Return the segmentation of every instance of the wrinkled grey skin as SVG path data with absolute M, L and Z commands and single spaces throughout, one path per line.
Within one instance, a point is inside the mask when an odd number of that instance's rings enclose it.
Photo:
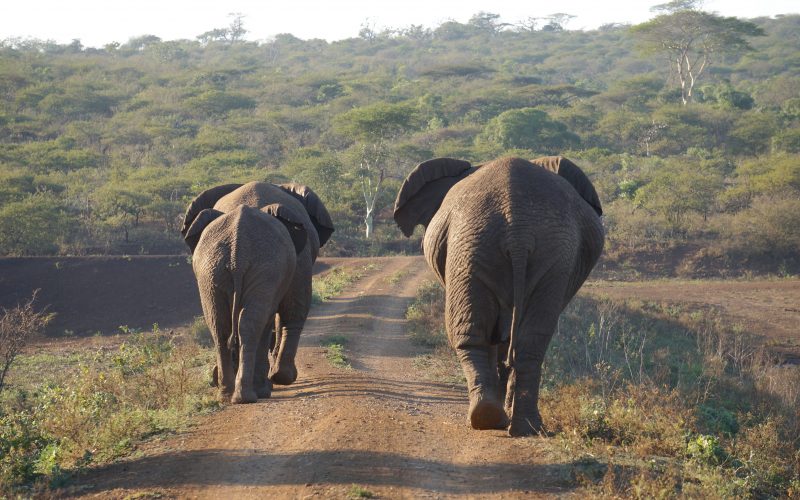
M 559 156 L 529 161 L 517 158 L 503 158 L 476 168 L 464 161 L 442 158 L 425 162 L 414 169 L 401 188 L 395 206 L 394 219 L 407 237 L 419 223 L 425 227 L 423 249 L 427 262 L 445 288 L 445 323 L 449 341 L 456 351 L 466 377 L 470 397 L 469 420 L 475 429 L 507 428 L 511 436 L 522 436 L 541 432 L 543 428 L 538 408 L 538 395 L 543 359 L 560 314 L 585 280 L 601 254 L 604 242 L 600 202 L 590 181 L 574 164 Z
M 274 326 L 276 335 L 271 341 L 272 362 L 271 367 L 264 348 L 264 356 L 258 355 L 256 373 L 267 373 L 270 380 L 277 385 L 289 385 L 297 379 L 297 369 L 294 361 L 298 347 L 301 333 L 311 305 L 311 293 L 312 269 L 320 248 L 328 239 L 334 230 L 329 214 L 319 198 L 308 187 L 292 184 L 280 185 L 258 182 L 251 182 L 246 184 L 231 184 L 215 187 L 200 194 L 188 207 L 184 221 L 184 231 L 203 209 L 211 208 L 227 214 L 241 205 L 258 208 L 277 203 L 295 220 L 301 222 L 307 233 L 307 244 L 296 260 L 297 264 L 291 284 L 281 303 L 274 321 L 266 326 L 268 338 Z
M 212 209 L 204 210 L 187 230 L 188 237 L 197 236 L 192 263 L 198 286 L 204 315 L 216 347 L 220 397 L 223 402 L 244 403 L 255 402 L 258 397 L 270 397 L 272 386 L 266 375 L 266 369 L 258 370 L 258 358 L 266 359 L 269 325 L 293 282 L 298 252 L 305 249 L 307 236 L 302 225 L 280 210 L 280 206 L 274 205 L 260 210 L 240 205 L 226 214 Z

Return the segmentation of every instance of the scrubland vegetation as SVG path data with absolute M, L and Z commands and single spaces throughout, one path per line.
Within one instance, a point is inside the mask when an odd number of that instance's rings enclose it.
M 768 498 L 800 495 L 800 366 L 780 366 L 761 343 L 722 321 L 714 312 L 644 302 L 578 297 L 565 310 L 545 360 L 540 408 L 553 445 L 562 448 L 565 458 L 576 461 L 576 481 L 596 496 L 625 498 L 722 497 Z M 436 284 L 422 285 L 407 314 L 411 337 L 436 349 L 420 360 L 426 370 L 433 370 L 441 379 L 452 381 L 460 366 L 447 345 L 442 318 L 443 292 Z
M 356 37 L 341 41 L 301 40 L 287 33 L 259 43 L 228 35 L 234 25 L 191 40 L 166 41 L 149 35 L 97 49 L 35 40 L 3 40 L 0 49 L 0 255 L 14 255 L 181 252 L 177 228 L 186 203 L 201 190 L 220 183 L 255 180 L 303 182 L 315 189 L 330 209 L 338 229 L 325 251 L 330 256 L 417 251 L 419 242 L 403 240 L 393 226 L 389 210 L 399 182 L 416 163 L 435 156 L 452 156 L 478 163 L 503 155 L 564 154 L 586 170 L 598 189 L 607 214 L 608 240 L 605 262 L 609 270 L 624 273 L 641 254 L 671 255 L 661 270 L 674 274 L 741 273 L 742 268 L 773 273 L 797 271 L 800 234 L 796 216 L 800 186 L 800 76 L 797 71 L 799 15 L 716 22 L 712 27 L 735 35 L 716 48 L 712 62 L 697 79 L 691 96 L 682 95 L 676 73 L 663 64 L 666 54 L 648 50 L 659 23 L 628 27 L 613 24 L 594 31 L 570 31 L 559 24 L 504 26 L 491 13 L 478 13 L 466 24 L 449 21 L 430 29 L 417 26 L 376 31 L 366 28 Z M 235 30 L 241 34 L 248 20 L 238 18 Z
M 156 324 L 150 332 L 126 332 L 125 341 L 116 347 L 102 347 L 97 349 L 23 354 L 19 356 L 9 376 L 10 386 L 0 393 L 0 494 L 33 494 L 63 484 L 68 477 L 85 467 L 98 465 L 131 453 L 143 438 L 175 431 L 185 427 L 191 416 L 210 411 L 219 406 L 209 382 L 210 369 L 213 363 L 211 351 L 202 347 L 190 336 L 161 331 Z

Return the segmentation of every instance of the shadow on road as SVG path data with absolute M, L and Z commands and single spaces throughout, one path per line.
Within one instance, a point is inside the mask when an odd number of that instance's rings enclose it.
M 413 486 L 423 490 L 434 490 L 439 493 L 479 495 L 509 491 L 509 484 L 515 489 L 533 493 L 552 493 L 568 491 L 578 486 L 576 476 L 585 473 L 585 465 L 579 462 L 547 464 L 484 463 L 478 464 L 458 464 L 447 461 L 424 459 L 389 453 L 345 449 L 334 451 L 307 451 L 290 454 L 272 454 L 242 450 L 212 450 L 193 452 L 168 453 L 110 465 L 95 471 L 106 477 L 114 477 L 114 485 L 94 485 L 91 492 L 98 493 L 121 486 L 138 488 L 224 486 L 273 486 L 328 484 L 358 484 L 366 486 Z M 169 471 L 154 475 L 152 471 Z M 198 469 L 197 464 L 210 464 Z

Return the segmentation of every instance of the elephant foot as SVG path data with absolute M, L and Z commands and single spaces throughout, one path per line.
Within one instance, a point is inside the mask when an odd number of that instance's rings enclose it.
M 293 364 L 286 366 L 282 366 L 277 370 L 270 374 L 269 378 L 274 384 L 279 385 L 289 385 L 296 381 L 298 373 L 296 368 Z
M 272 381 L 271 383 L 268 379 L 265 383 L 256 389 L 257 398 L 261 399 L 270 398 L 273 386 L 272 385 Z
M 258 398 L 256 391 L 252 390 L 236 390 L 230 400 L 234 404 L 240 404 L 253 403 L 257 402 Z
M 511 424 L 508 429 L 509 436 L 514 437 L 523 437 L 537 435 L 544 435 L 546 431 L 541 420 L 541 416 L 534 416 L 532 417 L 527 417 L 513 418 Z
M 232 392 L 220 391 L 219 392 L 218 397 L 220 402 L 223 403 L 230 403 L 232 399 Z
M 508 424 L 508 418 L 502 406 L 494 398 L 471 398 L 469 413 L 469 417 L 470 423 L 473 429 L 481 430 L 494 429 L 505 429 Z
M 218 373 L 218 369 L 216 365 L 214 365 L 211 371 L 211 379 L 209 383 L 210 387 L 217 387 L 219 386 Z

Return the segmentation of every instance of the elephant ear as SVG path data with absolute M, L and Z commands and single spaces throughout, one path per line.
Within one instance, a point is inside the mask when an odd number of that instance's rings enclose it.
M 199 212 L 190 225 L 184 233 L 184 240 L 193 254 L 195 250 L 204 229 L 213 221 L 225 213 L 211 208 L 207 208 Z
M 600 201 L 596 191 L 592 183 L 579 167 L 569 160 L 560 156 L 548 156 L 531 160 L 531 162 L 555 173 L 569 182 L 579 194 L 594 210 L 599 217 L 603 213 Z
M 182 236 L 186 239 L 187 232 L 195 219 L 203 210 L 213 208 L 217 201 L 226 195 L 242 186 L 242 184 L 226 184 L 206 190 L 199 194 L 190 204 L 186 211 L 181 231 Z
M 398 193 L 395 203 L 393 216 L 396 223 L 406 237 L 410 237 L 418 223 L 427 226 L 437 211 L 450 188 L 474 170 L 469 162 L 451 158 L 436 158 L 421 163 L 411 171 L 405 180 Z
M 308 238 L 307 232 L 302 222 L 295 219 L 292 215 L 290 210 L 286 209 L 283 205 L 277 204 L 270 204 L 260 210 L 273 216 L 281 222 L 287 229 L 291 238 L 297 254 L 300 254 L 306 246 Z
M 320 246 L 324 246 L 332 234 L 335 230 L 330 215 L 321 200 L 309 187 L 294 183 L 282 184 L 277 186 L 300 201 L 306 209 L 319 237 Z

